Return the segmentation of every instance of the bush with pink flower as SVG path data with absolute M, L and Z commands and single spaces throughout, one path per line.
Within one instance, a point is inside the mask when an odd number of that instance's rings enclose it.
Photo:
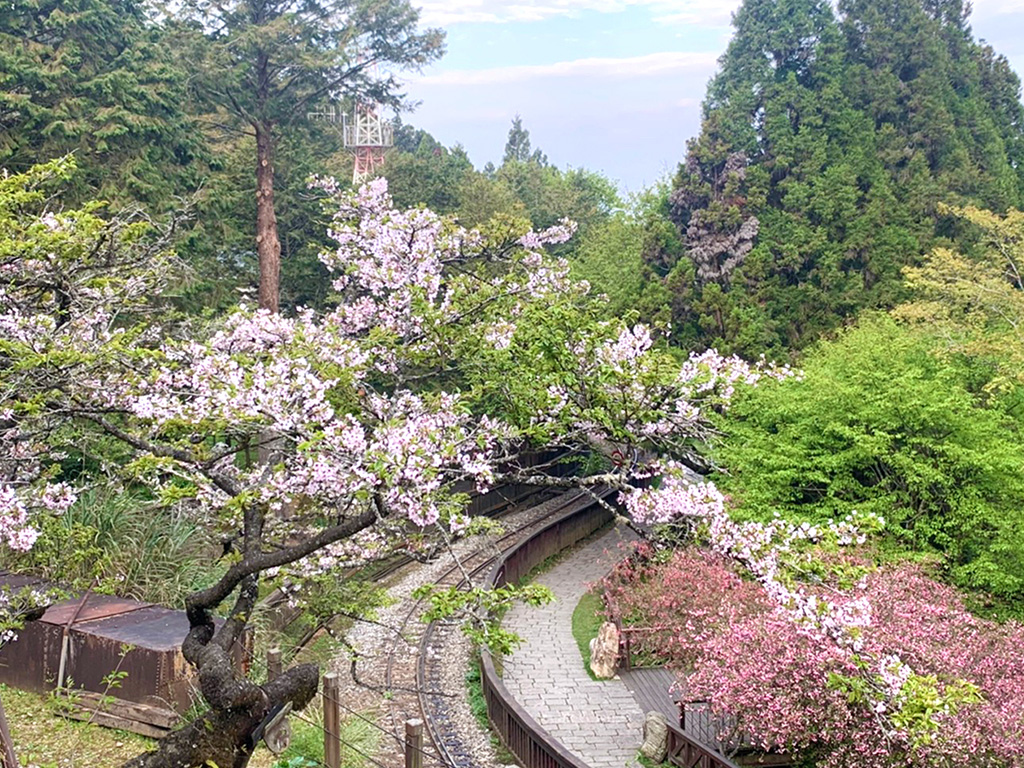
M 603 583 L 609 611 L 622 616 L 627 626 L 657 628 L 634 636 L 645 660 L 656 660 L 679 669 L 684 699 L 708 702 L 725 723 L 737 721 L 756 748 L 792 754 L 829 768 L 916 768 L 920 766 L 1024 766 L 1024 626 L 1013 622 L 1001 624 L 972 616 L 955 590 L 935 580 L 920 565 L 890 565 L 868 572 L 852 590 L 838 590 L 835 580 L 816 578 L 798 587 L 808 600 L 841 606 L 854 599 L 863 603 L 870 618 L 863 624 L 857 649 L 836 642 L 812 625 L 795 621 L 792 612 L 772 601 L 766 589 L 726 557 L 695 546 L 660 555 L 650 548 L 618 566 Z

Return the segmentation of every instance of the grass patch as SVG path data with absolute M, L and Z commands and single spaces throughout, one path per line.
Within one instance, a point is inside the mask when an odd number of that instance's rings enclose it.
M 465 678 L 468 700 L 471 711 L 479 726 L 486 732 L 490 733 L 492 746 L 499 762 L 508 765 L 513 765 L 517 763 L 516 758 L 493 732 L 488 718 L 486 701 L 483 693 L 482 678 L 478 653 L 474 652 L 471 656 L 470 666 Z
M 112 729 L 62 716 L 55 702 L 50 696 L 27 692 L 0 685 L 0 690 L 19 764 L 41 768 L 102 768 L 119 765 L 141 753 L 156 748 L 157 741 L 128 732 Z M 297 716 L 291 716 L 292 743 L 281 756 L 274 756 L 262 744 L 255 750 L 249 768 L 309 768 L 322 765 L 323 757 L 322 717 L 318 709 L 311 706 Z M 378 748 L 380 732 L 366 721 L 353 717 L 342 722 L 342 768 L 373 768 L 373 764 L 362 754 L 374 756 Z
M 672 764 L 667 761 L 660 763 L 656 763 L 649 758 L 643 755 L 638 753 L 636 758 L 637 760 L 643 768 L 672 768 Z
M 591 679 L 596 681 L 600 679 L 593 674 L 590 665 L 590 643 L 592 639 L 596 638 L 599 630 L 605 619 L 603 614 L 604 606 L 601 597 L 593 591 L 586 592 L 576 606 L 572 615 L 572 632 L 580 651 L 584 667 Z
M 301 718 L 293 715 L 290 719 L 292 737 L 290 746 L 270 764 L 275 768 L 315 768 L 324 764 L 324 741 L 322 709 L 312 706 L 301 712 Z M 341 726 L 341 768 L 370 768 L 373 764 L 367 756 L 373 757 L 378 750 L 381 731 L 366 720 L 373 720 L 372 714 L 364 714 L 365 719 L 353 716 L 343 720 Z
M 127 732 L 105 728 L 59 715 L 53 700 L 47 696 L 22 691 L 0 684 L 0 694 L 9 723 L 12 740 L 21 765 L 35 765 L 41 768 L 88 768 L 120 765 L 139 753 L 153 748 L 156 741 Z
M 465 679 L 467 689 L 469 706 L 474 717 L 481 728 L 490 729 L 490 724 L 488 719 L 486 701 L 483 693 L 482 678 L 478 656 L 474 653 L 470 663 L 470 667 L 466 674 Z

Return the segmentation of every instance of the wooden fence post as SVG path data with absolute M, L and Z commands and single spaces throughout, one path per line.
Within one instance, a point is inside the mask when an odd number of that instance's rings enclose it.
M 325 765 L 329 768 L 340 768 L 341 760 L 340 728 L 341 724 L 340 709 L 340 679 L 337 673 L 329 672 L 323 676 L 323 695 L 324 745 Z
M 405 768 L 423 768 L 423 721 L 419 719 L 410 719 L 405 722 Z
M 278 647 L 274 647 L 267 650 L 266 660 L 267 668 L 267 678 L 268 682 L 274 679 L 282 674 L 283 667 L 282 660 L 282 650 Z
M 11 738 L 5 713 L 3 708 L 2 701 L 0 701 L 0 763 L 6 768 L 19 768 L 19 764 L 16 756 Z

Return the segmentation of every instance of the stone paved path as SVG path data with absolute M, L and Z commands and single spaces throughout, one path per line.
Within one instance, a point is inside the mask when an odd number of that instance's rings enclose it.
M 638 766 L 635 758 L 641 742 L 643 715 L 632 694 L 620 680 L 594 681 L 588 676 L 571 630 L 572 613 L 588 584 L 602 578 L 620 557 L 618 543 L 636 538 L 628 528 L 620 526 L 586 545 L 537 578 L 536 582 L 550 587 L 557 599 L 541 609 L 517 605 L 506 615 L 503 626 L 519 634 L 525 640 L 511 657 L 505 659 L 503 679 L 507 687 L 525 709 L 550 733 L 592 768 L 621 768 Z

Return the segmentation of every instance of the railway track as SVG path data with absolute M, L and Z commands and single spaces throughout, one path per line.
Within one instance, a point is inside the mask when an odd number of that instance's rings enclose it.
M 503 535 L 487 537 L 482 545 L 470 540 L 457 541 L 458 560 L 449 556 L 425 566 L 409 558 L 395 558 L 374 571 L 372 578 L 379 582 L 389 581 L 397 585 L 396 603 L 382 611 L 379 623 L 356 633 L 355 643 L 361 650 L 351 665 L 347 691 L 343 693 L 349 713 L 360 711 L 377 711 L 382 730 L 391 735 L 382 742 L 375 761 L 388 768 L 404 767 L 401 743 L 406 719 L 423 719 L 428 737 L 424 746 L 423 767 L 481 768 L 478 744 L 476 751 L 466 738 L 482 738 L 473 718 L 457 715 L 458 701 L 465 699 L 465 651 L 460 652 L 457 660 L 446 658 L 445 648 L 456 640 L 464 642 L 459 626 L 451 622 L 423 623 L 420 618 L 426 608 L 425 601 L 411 598 L 412 589 L 425 581 L 441 587 L 465 587 L 467 578 L 477 585 L 484 580 L 497 558 L 566 512 L 593 502 L 593 495 L 582 490 L 553 495 L 551 491 L 540 491 L 523 498 L 511 499 L 490 512 L 492 518 L 504 521 L 509 528 Z M 307 634 L 301 645 L 309 643 L 315 634 Z
M 450 675 L 445 676 L 446 645 L 461 631 L 454 622 L 432 622 L 421 630 L 416 658 L 416 685 L 419 715 L 424 722 L 431 744 L 431 748 L 439 763 L 450 768 L 476 768 L 472 749 L 464 742 L 465 730 L 451 715 Z M 446 586 L 454 585 L 460 588 L 467 586 L 467 579 L 476 584 L 486 578 L 498 558 L 555 519 L 572 510 L 593 503 L 593 498 L 588 492 L 571 492 L 562 495 L 545 509 L 543 513 L 507 534 L 492 546 L 487 555 L 463 564 L 462 568 L 452 568 L 445 574 L 449 580 Z M 410 619 L 422 611 L 422 606 L 415 606 L 409 614 Z

